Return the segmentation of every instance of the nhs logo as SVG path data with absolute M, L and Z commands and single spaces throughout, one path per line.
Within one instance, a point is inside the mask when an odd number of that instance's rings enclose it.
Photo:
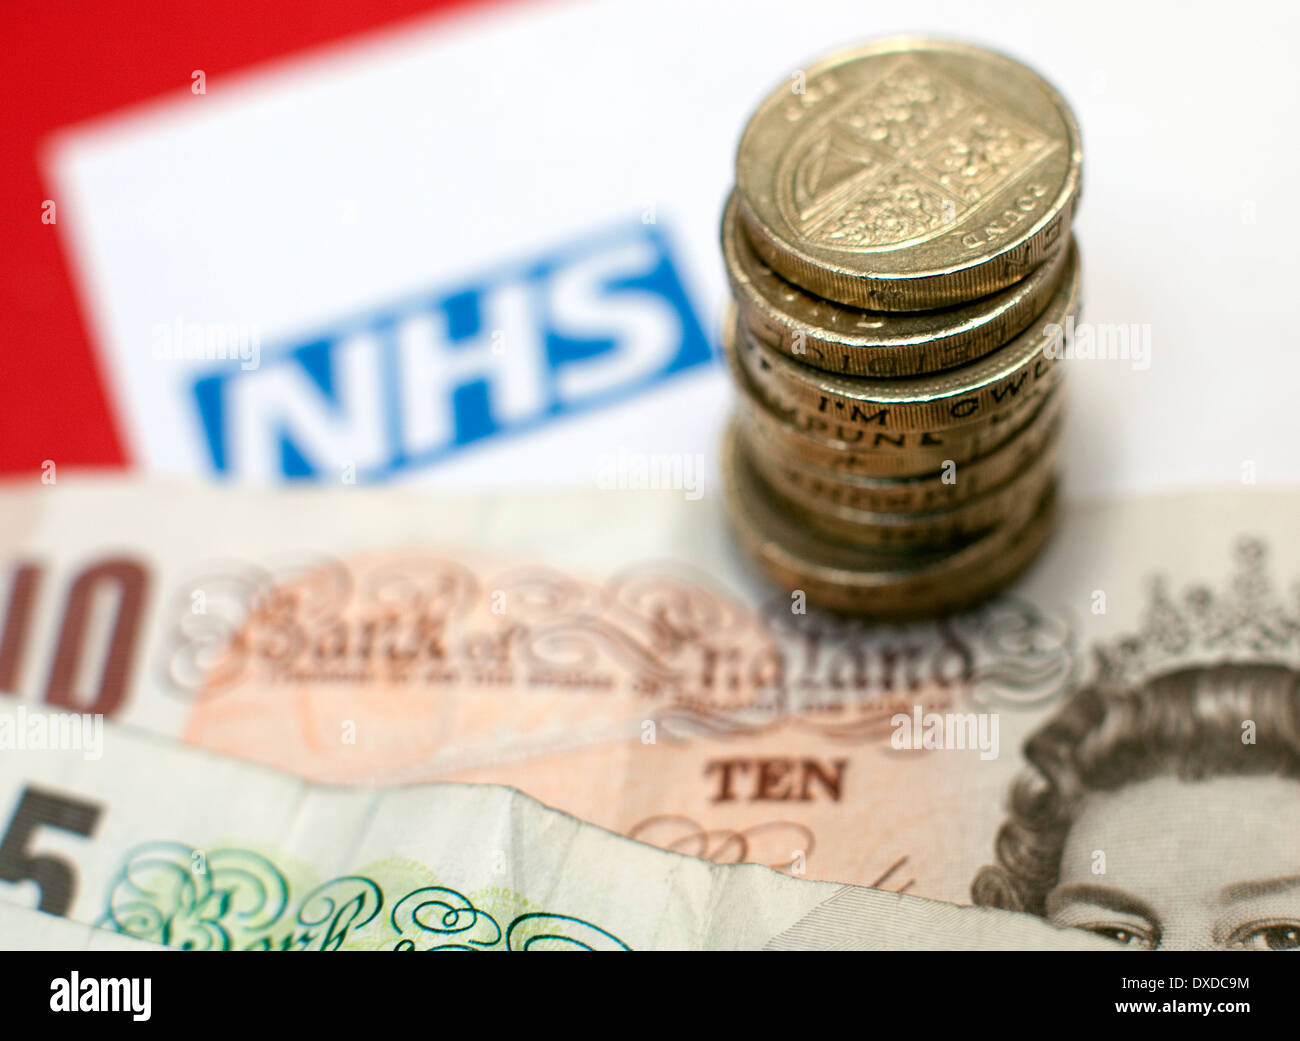
M 190 384 L 211 466 L 221 474 L 264 479 L 337 477 L 340 467 L 353 467 L 358 480 L 378 480 L 402 470 L 424 466 L 488 439 L 511 435 L 633 395 L 712 357 L 709 345 L 674 264 L 667 241 L 657 225 L 637 222 L 612 234 L 599 236 L 524 262 L 507 265 L 469 283 L 401 300 L 279 346 L 266 345 L 256 366 L 225 364 L 201 370 Z

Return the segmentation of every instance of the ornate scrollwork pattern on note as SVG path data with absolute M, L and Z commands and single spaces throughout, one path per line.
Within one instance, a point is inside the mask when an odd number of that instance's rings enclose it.
M 445 887 L 428 887 L 411 892 L 395 905 L 390 916 L 392 926 L 402 937 L 395 946 L 395 950 L 490 950 L 501 942 L 504 934 L 496 919 L 486 912 L 478 909 L 461 893 Z M 417 940 L 430 945 L 418 947 Z
M 646 630 L 649 643 L 656 651 L 671 654 L 684 646 L 696 643 L 702 639 L 734 636 L 746 630 L 750 623 L 750 613 L 734 600 L 712 587 L 706 577 L 683 572 L 681 567 L 671 569 L 641 567 L 627 570 L 613 577 L 604 588 L 604 601 L 612 614 Z
M 643 565 L 616 574 L 602 585 L 577 580 L 559 569 L 527 566 L 479 574 L 468 564 L 417 553 L 341 563 L 318 560 L 288 568 L 214 571 L 198 584 L 188 584 L 177 599 L 166 670 L 172 686 L 204 700 L 232 691 L 239 712 L 256 713 L 283 686 L 297 693 L 304 708 L 304 731 L 314 725 L 308 712 L 319 691 L 322 697 L 356 697 L 355 711 L 369 713 L 372 736 L 389 744 L 398 758 L 407 753 L 400 714 L 434 704 L 444 690 L 462 698 L 483 691 L 608 696 L 608 714 L 592 730 L 605 735 L 639 734 L 646 720 L 653 720 L 665 739 L 756 734 L 786 724 L 845 741 L 874 741 L 889 733 L 889 719 L 918 705 L 939 710 L 965 701 L 976 705 L 1031 706 L 1057 697 L 1079 679 L 1072 627 L 1066 620 L 1010 597 L 948 622 L 888 626 L 793 611 L 781 596 L 755 608 L 681 566 Z M 190 585 L 206 592 L 206 613 L 190 611 Z M 392 718 L 385 714 L 386 699 L 408 697 Z M 428 741 L 409 755 L 435 755 Z
M 304 898 L 297 913 L 298 929 L 294 938 L 302 949 L 335 950 L 340 948 L 351 931 L 363 928 L 378 915 L 383 905 L 383 893 L 379 886 L 371 880 L 360 876 L 345 876 L 317 887 Z
M 175 842 L 157 842 L 135 848 L 109 893 L 108 908 L 101 927 L 168 946 L 186 949 L 232 949 L 245 935 L 268 929 L 284 914 L 289 902 L 288 883 L 275 865 L 259 854 L 244 850 L 219 849 L 206 853 Z
M 391 917 L 392 927 L 402 935 L 392 949 L 408 951 L 445 951 L 558 949 L 573 950 L 629 950 L 623 942 L 607 931 L 576 917 L 542 912 L 528 912 L 516 915 L 503 930 L 493 916 L 475 906 L 462 894 L 446 887 L 426 887 L 409 894 L 395 906 Z
M 606 950 L 629 950 L 626 944 L 607 931 L 575 917 L 538 912 L 519 914 L 506 929 L 506 949 L 514 951 L 527 951 L 535 948 L 591 951 Z
M 247 565 L 214 566 L 181 585 L 172 598 L 161 669 L 168 688 L 192 697 L 211 698 L 244 681 L 261 679 L 294 681 L 358 675 L 368 669 L 376 676 L 446 659 L 445 635 L 450 624 L 477 606 L 483 593 L 473 572 L 459 563 L 421 554 L 412 554 L 359 569 L 322 555 L 263 568 Z
M 1074 629 L 1064 617 L 1049 615 L 1027 601 L 1011 596 L 1002 596 L 955 623 L 961 632 L 969 638 L 976 650 L 976 663 L 971 680 L 970 697 L 975 704 L 988 707 L 1030 707 L 1055 700 L 1079 684 L 1083 663 L 1077 648 Z
M 539 911 L 515 912 L 503 929 L 495 916 L 452 888 L 428 885 L 405 893 L 382 918 L 387 898 L 377 881 L 361 875 L 341 876 L 313 888 L 295 903 L 286 874 L 263 854 L 241 849 L 218 849 L 206 852 L 176 842 L 156 842 L 134 848 L 112 885 L 98 927 L 185 950 L 275 949 L 332 951 L 354 947 L 381 947 L 394 950 L 429 950 L 630 949 L 612 933 L 576 917 Z
M 243 679 L 250 667 L 250 657 L 239 644 L 240 634 L 252 605 L 274 587 L 273 575 L 260 568 L 243 564 L 199 574 L 176 591 L 167 615 L 173 619 L 167 642 L 167 655 L 161 666 L 166 688 L 192 695 L 204 689 L 221 690 Z
M 707 828 L 692 818 L 682 815 L 656 815 L 642 820 L 627 833 L 629 837 L 661 848 L 722 864 L 759 863 L 780 871 L 790 872 L 796 856 L 809 857 L 816 845 L 813 831 L 802 823 L 788 820 L 767 821 L 741 829 Z

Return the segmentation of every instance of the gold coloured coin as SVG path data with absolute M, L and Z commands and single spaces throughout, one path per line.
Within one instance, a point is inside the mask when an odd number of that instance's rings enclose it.
M 831 373 L 880 378 L 914 376 L 949 369 L 984 357 L 1023 330 L 1046 306 L 1066 263 L 1067 252 L 1061 248 L 1025 278 L 1002 291 L 970 303 L 931 312 L 873 312 L 838 304 L 814 295 L 781 278 L 756 254 L 737 219 L 734 192 L 723 213 L 722 244 L 727 272 L 741 322 L 755 339 L 806 365 Z
M 997 350 L 973 362 L 944 372 L 893 380 L 857 378 L 824 372 L 799 362 L 763 344 L 742 328 L 734 335 L 741 361 L 758 392 L 774 407 L 790 415 L 795 425 L 849 440 L 843 431 L 861 428 L 870 431 L 937 430 L 978 421 L 984 415 L 1002 410 L 1041 382 L 1050 382 L 1060 358 L 1046 354 L 1044 348 L 1078 310 L 1080 265 L 1072 242 L 1063 273 L 1046 310 L 1015 338 Z
M 1040 551 L 1054 525 L 1054 490 L 1050 488 L 1026 523 L 1003 525 L 955 550 L 924 553 L 858 548 L 825 538 L 789 516 L 758 479 L 733 429 L 729 429 L 724 447 L 724 484 L 731 523 L 740 544 L 772 582 L 786 591 L 803 590 L 811 604 L 832 611 L 881 618 L 899 618 L 950 613 L 987 598 L 1011 581 Z
M 853 475 L 817 467 L 772 439 L 751 453 L 751 460 L 765 482 L 781 496 L 807 503 L 809 509 L 818 509 L 822 505 L 876 513 L 922 512 L 954 507 L 1006 483 L 1056 441 L 1063 425 L 1064 395 L 1059 389 L 1049 394 L 1025 425 L 1004 444 L 990 452 L 967 461 L 952 460 L 952 466 L 936 472 L 913 477 L 877 478 Z M 753 428 L 741 420 L 742 428 Z
M 1017 434 L 1054 386 L 1064 366 L 1052 365 L 1026 396 L 1016 396 L 1004 409 L 984 415 L 975 422 L 933 430 L 873 430 L 865 426 L 829 421 L 759 394 L 737 356 L 735 324 L 727 323 L 723 331 L 722 344 L 738 393 L 740 421 L 753 428 L 752 439 L 757 447 L 773 444 L 786 454 L 793 453 L 813 465 L 833 472 L 875 477 L 921 476 L 943 468 L 947 463 L 967 461 L 999 448 Z
M 906 550 L 944 549 L 958 546 L 1001 524 L 1020 525 L 1026 520 L 1054 477 L 1060 444 L 1053 440 L 1030 463 L 999 486 L 956 505 L 923 512 L 877 512 L 786 495 L 770 482 L 764 481 L 774 498 L 788 505 L 791 515 L 825 536 L 854 546 Z M 763 471 L 753 452 L 747 454 L 761 480 Z
M 1023 278 L 1051 254 L 1068 228 L 1081 185 L 1082 148 L 1077 122 L 1061 96 L 1037 74 L 1008 57 L 967 44 L 915 37 L 894 37 L 831 56 L 786 83 L 763 102 L 743 133 L 736 159 L 738 213 L 759 255 L 783 277 L 818 295 L 855 307 L 891 311 L 946 307 L 993 293 Z

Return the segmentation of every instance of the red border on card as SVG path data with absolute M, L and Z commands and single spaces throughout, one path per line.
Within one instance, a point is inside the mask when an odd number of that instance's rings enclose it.
M 8 333 L 0 344 L 0 473 L 31 472 L 50 459 L 59 465 L 117 467 L 128 465 L 127 450 L 93 349 L 85 315 L 77 299 L 58 228 L 42 223 L 44 201 L 55 198 L 38 165 L 40 150 L 53 131 L 170 93 L 189 92 L 192 70 L 203 69 L 210 84 L 221 76 L 419 15 L 463 9 L 487 0 L 238 0 L 221 3 L 168 3 L 158 0 L 113 3 L 3 5 L 4 60 L 0 62 L 0 96 L 5 99 L 4 139 L 8 156 L 0 166 L 0 209 L 6 236 L 0 255 L 0 311 Z

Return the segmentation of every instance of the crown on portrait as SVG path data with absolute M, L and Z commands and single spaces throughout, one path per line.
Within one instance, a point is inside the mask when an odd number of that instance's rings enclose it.
M 1219 664 L 1231 662 L 1285 664 L 1300 670 L 1300 586 L 1292 587 L 1289 600 L 1274 589 L 1267 572 L 1267 547 L 1261 539 L 1246 536 L 1239 539 L 1233 549 L 1233 570 L 1223 591 L 1217 592 L 1206 585 L 1193 585 L 1175 597 L 1162 576 L 1151 580 L 1151 599 L 1140 631 L 1095 647 L 1099 685 L 1110 688 L 1128 687 L 1163 673 L 1190 666 Z

